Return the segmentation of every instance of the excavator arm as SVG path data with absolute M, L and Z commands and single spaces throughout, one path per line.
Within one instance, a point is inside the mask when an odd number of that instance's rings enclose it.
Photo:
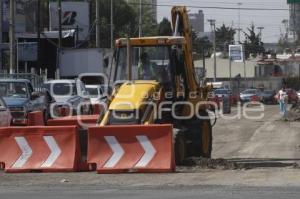
M 192 48 L 192 40 L 190 27 L 189 20 L 187 12 L 186 7 L 182 6 L 174 6 L 172 9 L 171 13 L 172 19 L 173 32 L 173 36 L 181 36 L 185 38 L 186 42 L 184 46 L 184 51 L 185 67 L 188 87 L 191 92 L 197 91 L 198 87 L 198 85 L 196 79 L 196 74 L 195 74 L 193 58 L 192 53 L 193 55 Z

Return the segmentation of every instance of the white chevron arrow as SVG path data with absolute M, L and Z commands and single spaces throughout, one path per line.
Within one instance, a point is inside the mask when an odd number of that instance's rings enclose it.
M 104 168 L 110 168 L 115 167 L 115 166 L 120 160 L 123 156 L 124 155 L 124 151 L 123 149 L 117 140 L 115 136 L 106 136 L 104 137 L 106 141 L 112 150 L 113 152 L 113 154 L 107 162 L 105 163 Z
M 24 166 L 28 160 L 32 155 L 32 150 L 27 141 L 24 137 L 15 137 L 15 140 L 22 152 L 21 156 L 18 159 L 13 165 L 12 168 L 20 168 Z
M 146 167 L 149 163 L 154 157 L 156 153 L 156 151 L 155 149 L 149 140 L 147 136 L 136 136 L 136 137 L 140 143 L 143 148 L 145 152 L 143 156 L 135 166 L 136 167 Z
M 42 165 L 41 167 L 47 167 L 45 168 L 51 167 L 60 155 L 61 154 L 61 150 L 57 144 L 57 143 L 54 138 L 53 136 L 45 136 L 43 137 L 48 146 L 51 151 L 51 152 L 47 159 Z

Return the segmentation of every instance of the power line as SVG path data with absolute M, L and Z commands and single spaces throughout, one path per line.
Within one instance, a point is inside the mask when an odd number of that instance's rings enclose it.
M 251 7 L 253 8 L 245 7 L 239 7 L 241 8 L 236 7 L 232 7 L 214 6 L 199 6 L 191 5 L 187 5 L 185 6 L 189 8 L 206 9 L 213 9 L 230 10 L 241 10 L 258 11 L 289 11 L 289 9 L 279 8 L 259 8 Z M 150 6 L 167 7 L 172 7 L 175 5 L 169 4 L 158 4 L 146 3 L 142 3 L 142 5 L 146 6 Z M 138 5 L 140 4 L 134 3 L 130 3 L 129 4 L 134 5 Z

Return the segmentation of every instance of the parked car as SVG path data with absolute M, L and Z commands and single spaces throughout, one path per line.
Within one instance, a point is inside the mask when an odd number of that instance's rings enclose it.
M 264 90 L 261 94 L 261 101 L 265 104 L 269 103 L 274 104 L 276 104 L 277 100 L 275 99 L 276 93 L 276 91 L 272 90 Z
M 5 127 L 10 126 L 10 125 L 12 121 L 12 117 L 8 107 L 3 99 L 0 96 L 0 127 Z
M 12 125 L 27 125 L 27 117 L 29 112 L 35 111 L 39 111 L 43 112 L 45 120 L 48 115 L 48 102 L 45 93 L 41 92 L 34 91 L 34 89 L 30 81 L 25 79 L 0 79 L 0 94 L 5 102 L 9 108 L 12 116 Z
M 253 98 L 257 98 L 259 102 L 260 100 L 261 102 L 261 91 L 258 89 L 248 89 L 244 90 L 244 91 L 240 93 L 240 100 L 242 103 L 246 102 L 250 102 Z
M 214 92 L 216 96 L 218 96 L 219 99 L 222 103 L 223 107 L 222 107 L 224 115 L 225 114 L 230 114 L 231 112 L 232 99 L 232 94 L 231 90 L 223 88 L 221 89 L 216 89 Z
M 300 99 L 300 89 L 297 93 L 298 97 L 299 101 Z
M 53 113 L 52 117 L 54 117 L 61 116 L 60 111 L 60 110 L 65 109 L 73 115 L 82 114 L 86 115 L 87 114 L 91 114 L 92 112 L 91 101 L 89 97 L 89 94 L 84 85 L 79 79 L 73 80 L 63 79 L 65 80 L 53 80 L 49 81 L 44 84 L 44 88 L 48 90 L 55 101 L 55 105 L 53 105 L 53 109 L 52 113 Z M 80 112 L 77 111 L 79 110 Z
M 89 92 L 89 96 L 91 100 L 91 102 L 93 105 L 99 103 L 99 102 L 103 102 L 105 103 L 107 99 L 108 96 L 107 95 L 104 90 L 103 86 L 95 85 L 87 85 L 85 86 L 87 91 Z
M 286 89 L 286 92 L 288 96 L 288 102 L 291 103 L 298 103 L 299 100 L 298 95 L 296 91 L 297 90 L 291 89 Z

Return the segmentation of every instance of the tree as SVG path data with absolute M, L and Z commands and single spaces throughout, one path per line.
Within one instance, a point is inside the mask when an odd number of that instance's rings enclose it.
M 250 58 L 249 57 L 251 53 L 255 58 L 257 55 L 265 52 L 264 45 L 263 41 L 262 43 L 261 40 L 260 35 L 255 33 L 255 27 L 253 23 L 248 29 L 248 33 L 244 32 L 245 38 L 246 38 L 244 42 L 245 52 L 246 58 Z
M 236 33 L 235 29 L 232 29 L 234 28 L 228 26 L 228 27 L 223 24 L 222 26 L 216 29 L 216 42 L 219 49 L 221 51 L 225 54 L 228 52 L 228 45 L 234 43 L 234 37 Z
M 137 24 L 138 24 L 136 20 L 137 16 L 133 8 L 129 5 L 128 5 L 126 1 L 122 0 L 117 0 L 119 1 L 114 1 L 114 20 L 113 24 L 114 30 L 114 38 L 126 37 L 127 36 L 132 37 L 137 36 L 136 29 L 137 31 Z M 101 47 L 106 48 L 110 48 L 110 43 L 111 37 L 110 39 L 111 21 L 110 17 L 111 15 L 111 0 L 100 0 L 100 21 L 101 25 L 100 38 Z M 95 22 L 95 10 L 96 4 L 95 6 L 95 1 L 91 1 L 91 22 Z M 94 46 L 95 36 L 95 28 L 93 31 L 93 36 L 92 40 Z
M 198 37 L 196 33 L 193 30 L 192 33 L 192 37 L 193 51 L 196 55 L 195 58 L 203 58 L 203 54 L 205 56 L 209 56 L 213 45 L 209 39 L 208 37 Z
M 158 35 L 163 36 L 171 36 L 172 34 L 172 30 L 171 23 L 167 18 L 163 18 L 163 20 L 159 23 L 158 28 Z
M 153 7 L 149 1 L 145 2 L 147 1 L 143 0 L 142 3 L 142 36 L 152 36 L 157 35 L 158 31 L 157 30 L 158 27 L 155 14 L 151 12 L 154 10 L 152 9 Z M 138 33 L 139 16 L 140 10 L 140 0 L 127 0 L 128 3 L 130 7 L 132 7 L 135 13 L 136 17 L 136 24 L 137 26 L 136 33 Z

